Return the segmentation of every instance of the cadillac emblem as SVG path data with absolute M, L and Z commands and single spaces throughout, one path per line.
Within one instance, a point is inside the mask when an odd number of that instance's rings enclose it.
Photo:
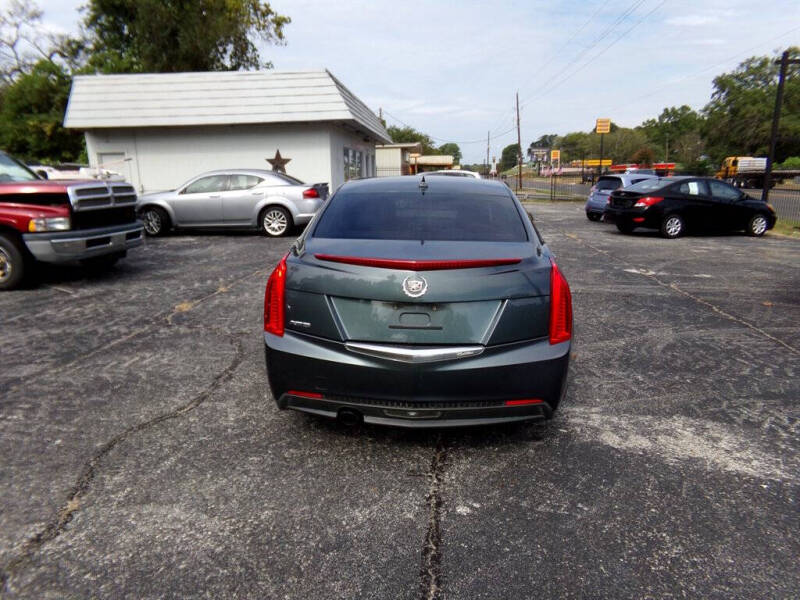
M 411 275 L 404 280 L 402 286 L 405 294 L 413 298 L 420 297 L 426 293 L 427 289 L 427 281 L 422 277 L 418 275 Z

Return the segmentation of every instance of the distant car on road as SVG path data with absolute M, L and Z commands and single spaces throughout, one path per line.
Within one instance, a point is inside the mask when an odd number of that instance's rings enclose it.
M 688 176 L 648 179 L 623 189 L 613 191 L 604 214 L 606 220 L 615 222 L 620 232 L 629 233 L 638 227 L 658 229 L 665 238 L 679 238 L 687 229 L 704 230 L 745 230 L 749 235 L 760 236 L 775 225 L 777 219 L 773 208 L 760 200 L 755 199 L 726 183 L 713 178 Z
M 479 173 L 467 170 L 449 169 L 451 170 L 444 170 L 430 171 L 422 173 L 420 175 L 431 176 L 439 176 L 462 177 L 470 177 L 478 179 L 482 179 Z
M 267 279 L 264 309 L 264 334 L 268 380 L 277 406 L 337 419 L 350 425 L 362 422 L 415 428 L 478 425 L 552 417 L 565 390 L 572 335 L 572 307 L 570 290 L 551 253 L 513 193 L 500 182 L 462 178 L 418 177 L 375 178 L 344 183 Z
M 258 229 L 270 236 L 283 236 L 295 226 L 307 224 L 328 197 L 328 183 L 308 185 L 293 177 L 272 171 L 255 169 L 232 169 L 206 172 L 191 179 L 172 191 L 147 194 L 140 197 L 137 203 L 137 211 L 143 221 L 145 232 L 151 236 L 161 235 L 173 228 L 199 228 Z
M 604 175 L 598 178 L 597 182 L 591 189 L 585 207 L 587 218 L 592 221 L 599 221 L 603 215 L 611 193 L 615 190 L 627 187 L 631 185 L 647 179 L 655 178 L 656 175 L 638 172 L 633 172 L 629 173 Z

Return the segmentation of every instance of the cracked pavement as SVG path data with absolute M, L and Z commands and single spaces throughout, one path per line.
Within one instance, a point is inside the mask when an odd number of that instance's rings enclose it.
M 461 431 L 415 432 L 369 427 L 354 430 L 276 408 L 266 389 L 261 330 L 265 277 L 292 241 L 249 234 L 181 234 L 150 241 L 107 274 L 91 275 L 81 269 L 45 269 L 36 288 L 0 294 L 2 329 L 0 384 L 0 564 L 3 598 L 113 597 L 126 598 L 490 598 L 797 597 L 800 593 L 799 491 L 800 241 L 777 237 L 715 236 L 663 240 L 648 231 L 624 237 L 609 225 L 588 222 L 579 203 L 529 205 L 573 290 L 576 338 L 567 398 L 553 422 Z

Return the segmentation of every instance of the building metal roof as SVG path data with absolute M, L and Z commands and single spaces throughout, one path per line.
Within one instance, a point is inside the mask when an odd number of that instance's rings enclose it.
M 381 142 L 391 142 L 386 129 L 374 113 L 327 70 L 296 72 L 267 71 L 97 75 L 79 75 L 74 77 L 64 123 L 65 127 L 79 129 L 126 128 L 334 121 L 346 121 Z

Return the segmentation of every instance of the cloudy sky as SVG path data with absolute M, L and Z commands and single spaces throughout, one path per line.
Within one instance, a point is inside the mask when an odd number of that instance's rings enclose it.
M 281 70 L 328 69 L 374 110 L 382 109 L 389 124 L 408 124 L 434 137 L 437 142 L 458 141 L 468 163 L 485 160 L 487 132 L 491 132 L 491 153 L 498 156 L 503 146 L 515 142 L 514 93 L 519 90 L 523 147 L 543 134 L 591 129 L 596 117 L 609 117 L 622 126 L 633 126 L 659 113 L 666 106 L 686 104 L 699 109 L 709 100 L 714 75 L 730 70 L 748 56 L 770 54 L 789 45 L 800 45 L 800 3 L 796 0 L 687 0 L 487 1 L 272 0 L 273 9 L 292 18 L 283 47 L 265 47 L 261 55 Z M 46 24 L 54 29 L 77 30 L 81 0 L 49 0 L 40 3 Z

